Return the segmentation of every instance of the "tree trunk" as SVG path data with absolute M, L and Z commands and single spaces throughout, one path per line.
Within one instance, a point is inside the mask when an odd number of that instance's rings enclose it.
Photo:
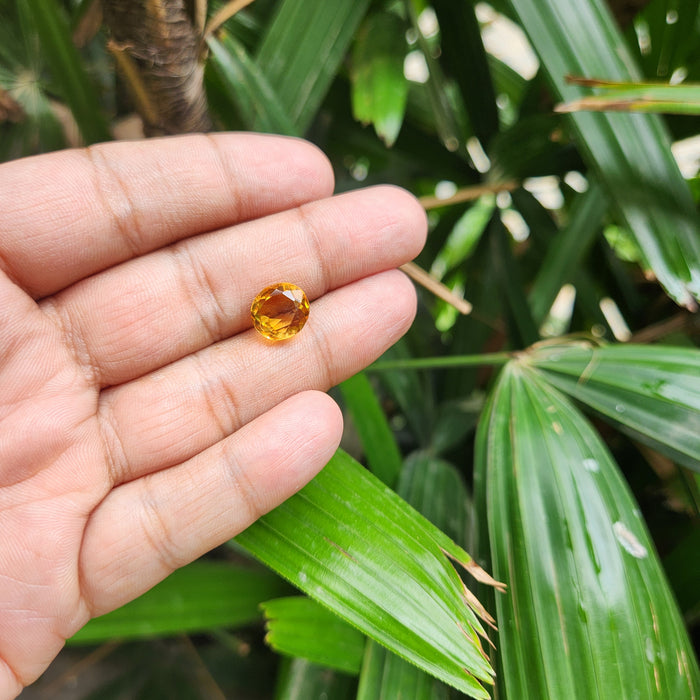
M 110 49 L 124 77 L 144 122 L 144 131 L 148 136 L 209 130 L 211 126 L 203 84 L 204 69 L 200 57 L 200 37 L 188 13 L 186 0 L 103 0 L 104 20 L 111 33 Z

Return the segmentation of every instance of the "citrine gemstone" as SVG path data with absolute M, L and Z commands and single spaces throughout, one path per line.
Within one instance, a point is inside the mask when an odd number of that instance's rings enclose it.
M 286 283 L 279 283 L 265 288 L 254 299 L 251 308 L 251 313 L 255 329 L 265 337 L 272 340 L 281 340 L 289 338 L 297 334 L 303 327 L 308 319 L 309 311 L 309 302 L 303 290 L 294 284 Z

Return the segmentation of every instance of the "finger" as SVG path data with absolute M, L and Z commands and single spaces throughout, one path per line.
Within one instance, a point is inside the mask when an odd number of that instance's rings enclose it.
M 0 201 L 2 205 L 3 235 L 0 244 L 0 269 L 36 298 L 50 294 L 80 279 L 128 259 L 192 235 L 289 208 L 303 202 L 331 195 L 334 175 L 327 160 L 316 147 L 296 139 L 249 134 L 211 134 L 106 144 L 19 160 L 0 166 Z
M 403 273 L 393 270 L 357 282 L 326 295 L 312 304 L 308 322 L 299 334 L 288 341 L 277 343 L 266 342 L 252 329 L 133 382 L 102 392 L 99 413 L 111 459 L 111 484 L 117 484 L 184 461 L 225 437 L 286 398 L 306 389 L 327 390 L 371 363 L 406 332 L 415 316 L 416 298 L 412 284 Z
M 81 556 L 81 580 L 86 583 L 85 595 L 93 615 L 99 615 L 123 604 L 147 590 L 174 570 L 234 536 L 300 489 L 328 462 L 339 444 L 342 431 L 342 417 L 336 405 L 327 395 L 317 392 L 305 392 L 291 398 L 267 412 L 231 436 L 182 464 L 123 485 L 111 491 L 88 521 Z
M 46 301 L 45 309 L 58 315 L 68 342 L 76 342 L 75 355 L 84 359 L 85 368 L 99 385 L 106 386 L 128 381 L 251 326 L 250 303 L 262 288 L 277 281 L 290 281 L 302 287 L 312 300 L 326 292 L 372 273 L 393 268 L 413 258 L 422 248 L 426 232 L 426 217 L 415 199 L 404 191 L 390 186 L 347 193 L 229 229 L 200 236 L 132 261 L 87 280 Z
M 5 698 L 14 698 L 19 695 L 25 685 L 20 681 L 18 677 L 10 667 L 4 660 L 0 659 L 0 697 Z

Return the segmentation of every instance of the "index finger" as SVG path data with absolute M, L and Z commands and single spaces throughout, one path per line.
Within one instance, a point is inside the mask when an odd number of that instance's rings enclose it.
M 0 166 L 0 269 L 35 298 L 45 297 L 81 279 L 133 257 L 196 234 L 279 211 L 332 194 L 333 172 L 325 156 L 312 145 L 296 139 L 254 134 L 208 134 L 106 144 L 23 159 Z

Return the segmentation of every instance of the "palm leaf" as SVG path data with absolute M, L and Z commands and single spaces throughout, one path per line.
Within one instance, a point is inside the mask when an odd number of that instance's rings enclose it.
M 693 309 L 700 296 L 700 221 L 689 190 L 671 153 L 669 137 L 659 117 L 645 114 L 615 114 L 578 112 L 568 116 L 580 149 L 592 168 L 597 171 L 611 202 L 639 244 L 649 266 L 668 293 L 678 303 Z M 585 75 L 625 81 L 639 79 L 631 56 L 602 0 L 580 0 L 564 4 L 556 0 L 510 0 L 540 58 L 555 91 L 561 100 L 569 102 L 585 96 L 584 88 L 567 83 L 567 75 Z
M 415 453 L 406 460 L 397 489 L 398 493 L 432 522 L 458 541 L 464 540 L 467 530 L 467 521 L 471 511 L 471 502 L 462 479 L 456 469 L 449 463 L 426 452 Z M 373 700 L 377 698 L 400 698 L 404 700 L 447 700 L 451 691 L 447 686 L 373 642 L 368 641 L 359 681 L 357 700 Z
M 492 671 L 478 638 L 484 633 L 476 613 L 489 617 L 469 592 L 446 557 L 460 563 L 473 576 L 496 585 L 471 557 L 394 493 L 340 450 L 326 467 L 310 484 L 237 537 L 237 542 L 313 598 L 369 636 L 436 677 L 475 697 L 488 698 L 479 681 L 491 683 Z
M 127 605 L 92 620 L 69 640 L 67 644 L 91 644 L 117 639 L 135 639 L 204 631 L 212 629 L 247 624 L 261 619 L 260 603 L 274 595 L 282 595 L 289 591 L 289 586 L 273 573 L 260 568 L 243 567 L 220 562 L 201 560 L 177 570 L 159 584 Z
M 280 100 L 280 104 L 301 133 L 306 131 L 314 117 L 336 73 L 338 67 L 369 4 L 369 0 L 337 0 L 332 3 L 321 0 L 307 0 L 301 3 L 296 0 L 282 0 L 275 16 L 268 26 L 257 53 L 256 62 Z
M 664 346 L 644 346 L 631 344 L 606 346 L 598 348 L 576 345 L 544 346 L 536 350 L 531 357 L 533 365 L 546 373 L 547 380 L 641 442 L 648 444 L 690 468 L 700 472 L 700 351 L 692 348 L 679 348 Z
M 326 608 L 305 596 L 292 596 L 267 601 L 261 605 L 265 616 L 267 632 L 265 639 L 268 644 L 279 653 L 301 658 L 349 674 L 358 675 L 365 645 L 365 639 L 359 631 L 341 620 Z
M 525 362 L 514 361 L 503 370 L 480 423 L 477 445 L 477 487 L 479 492 L 480 520 L 487 525 L 493 572 L 508 583 L 509 595 L 497 596 L 496 607 L 499 623 L 499 674 L 509 698 L 567 698 L 571 699 L 641 697 L 694 698 L 700 693 L 700 673 L 681 618 L 636 503 L 602 441 L 575 407 Z
M 54 85 L 59 88 L 77 123 L 85 143 L 92 143 L 110 140 L 109 129 L 102 113 L 97 91 L 88 76 L 83 63 L 72 41 L 69 24 L 61 12 L 55 0 L 27 0 L 27 15 L 34 24 L 41 41 L 41 49 L 52 73 Z
M 401 470 L 401 455 L 392 432 L 371 384 L 365 373 L 359 373 L 339 385 L 347 409 L 357 430 L 365 452 L 369 469 L 388 486 L 394 485 Z

